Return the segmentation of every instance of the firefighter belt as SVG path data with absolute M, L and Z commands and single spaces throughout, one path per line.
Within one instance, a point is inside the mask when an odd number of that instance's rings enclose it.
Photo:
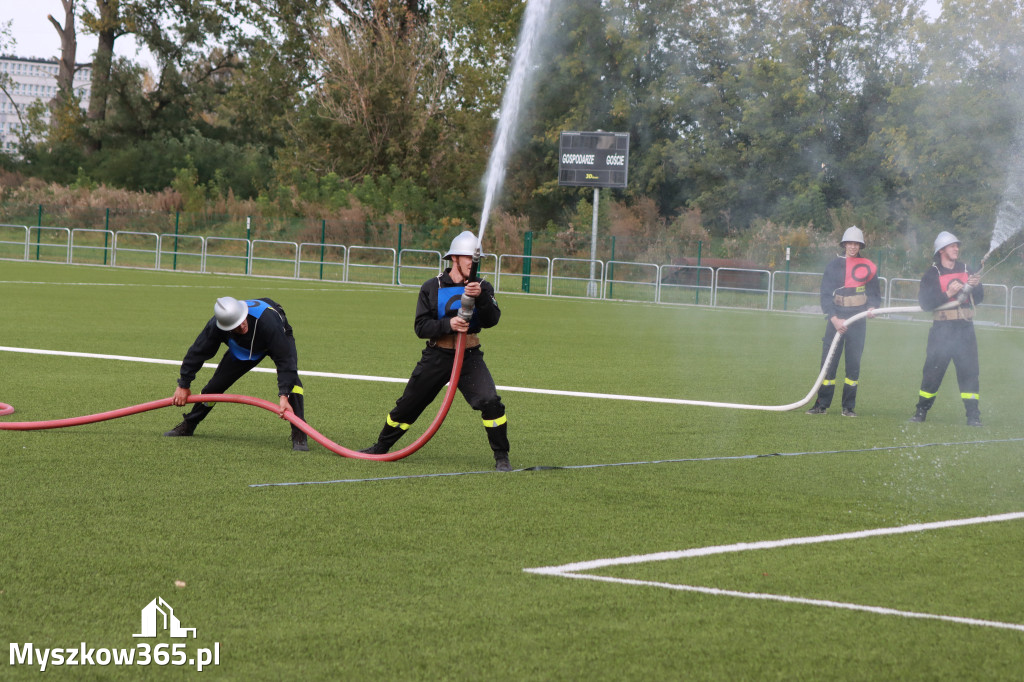
M 456 333 L 451 333 L 428 341 L 428 346 L 448 349 L 454 349 L 456 344 Z M 480 344 L 479 338 L 477 334 L 466 334 L 466 349 L 478 347 Z
M 972 308 L 959 307 L 954 309 L 933 311 L 933 319 L 936 321 L 964 320 L 972 320 L 975 316 L 975 310 Z
M 854 307 L 864 305 L 867 303 L 867 295 L 863 293 L 850 296 L 835 295 L 833 300 L 837 306 L 848 307 Z

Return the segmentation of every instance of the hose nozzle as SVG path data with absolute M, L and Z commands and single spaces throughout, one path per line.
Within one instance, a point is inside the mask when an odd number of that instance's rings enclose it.
M 961 305 L 965 302 L 975 287 L 975 286 L 967 282 L 957 295 L 956 299 Z M 980 278 L 984 269 L 984 258 L 982 259 L 982 265 L 975 274 Z M 986 259 L 988 254 L 987 253 L 985 257 Z
M 469 296 L 463 292 L 460 301 L 461 304 L 457 316 L 465 321 L 469 322 L 472 318 L 475 306 L 475 298 Z
M 957 295 L 956 299 L 958 303 L 963 304 L 966 300 L 973 290 L 973 285 L 966 284 Z
M 469 296 L 463 293 L 460 299 L 460 308 L 457 315 L 468 322 L 471 320 L 475 306 L 475 298 Z M 478 244 L 475 255 L 473 257 L 473 262 L 467 282 L 476 281 L 478 272 L 480 253 L 480 249 Z

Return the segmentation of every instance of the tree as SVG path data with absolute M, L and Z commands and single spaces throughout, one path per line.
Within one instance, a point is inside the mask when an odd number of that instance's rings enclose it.
M 52 15 L 47 15 L 47 19 L 53 25 L 61 40 L 61 57 L 59 62 L 57 82 L 58 86 L 58 93 L 54 103 L 55 114 L 67 108 L 70 100 L 74 98 L 74 89 L 73 82 L 76 69 L 77 37 L 75 22 L 75 0 L 61 0 L 65 11 L 64 24 L 59 23 Z
M 885 150 L 885 161 L 892 177 L 900 179 L 900 195 L 907 208 L 906 231 L 913 242 L 918 231 L 931 235 L 941 229 L 951 230 L 963 239 L 982 245 L 988 242 L 1011 161 L 1017 162 L 1009 150 L 1022 123 L 1024 71 L 1020 60 L 1024 31 L 1024 9 L 1014 2 L 981 3 L 970 0 L 947 0 L 935 24 L 921 24 L 920 83 L 900 83 L 892 92 L 893 111 L 873 140 L 876 146 Z

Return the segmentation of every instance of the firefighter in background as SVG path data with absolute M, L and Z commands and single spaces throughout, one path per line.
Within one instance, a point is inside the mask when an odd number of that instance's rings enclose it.
M 984 294 L 979 275 L 969 271 L 964 263 L 959 262 L 960 241 L 952 234 L 943 230 L 936 238 L 934 244 L 934 263 L 920 279 L 919 302 L 922 310 L 933 311 L 933 324 L 929 332 L 924 368 L 917 406 L 911 422 L 925 422 L 928 411 L 932 406 L 950 361 L 954 363 L 959 387 L 966 412 L 966 423 L 970 426 L 981 426 L 979 403 L 979 364 L 977 342 L 973 322 L 976 304 L 983 300 Z M 936 310 L 941 306 L 955 300 L 959 304 L 948 309 Z
M 430 404 L 449 380 L 454 360 L 456 333 L 467 332 L 466 347 L 458 388 L 472 408 L 480 412 L 497 471 L 511 471 L 505 409 L 484 359 L 478 334 L 481 329 L 493 327 L 498 323 L 501 312 L 495 300 L 492 284 L 482 280 L 470 281 L 471 268 L 479 243 L 471 231 L 465 231 L 454 238 L 444 258 L 451 260 L 451 267 L 421 285 L 416 309 L 414 327 L 416 335 L 426 341 L 420 360 L 414 369 L 402 395 L 388 415 L 376 442 L 362 452 L 370 454 L 385 454 L 395 444 Z M 458 316 L 462 293 L 475 298 L 474 314 L 468 321 Z
M 187 352 L 181 366 L 177 387 L 172 397 L 172 404 L 183 407 L 191 394 L 190 385 L 205 362 L 215 355 L 222 344 L 229 346 L 213 375 L 200 393 L 221 394 L 268 355 L 276 365 L 279 395 L 279 416 L 291 411 L 304 420 L 304 393 L 297 369 L 297 352 L 292 329 L 281 306 L 269 298 L 240 301 L 231 297 L 221 297 L 215 302 L 214 313 Z M 163 435 L 171 437 L 192 436 L 197 426 L 213 408 L 214 404 L 193 403 L 192 411 L 183 415 L 185 420 Z M 307 435 L 292 424 L 291 429 L 292 450 L 308 451 Z
M 845 320 L 866 310 L 870 318 L 873 310 L 882 304 L 876 264 L 859 254 L 865 244 L 863 232 L 855 225 L 844 231 L 840 244 L 845 252 L 828 263 L 823 275 L 820 292 L 821 308 L 827 320 L 823 339 L 822 366 L 837 332 L 842 335 L 817 396 L 815 403 L 805 414 L 824 415 L 831 404 L 835 390 L 839 357 L 845 352 L 845 376 L 842 397 L 842 416 L 856 417 L 855 408 L 861 361 L 866 337 L 866 320 L 861 319 L 847 327 Z

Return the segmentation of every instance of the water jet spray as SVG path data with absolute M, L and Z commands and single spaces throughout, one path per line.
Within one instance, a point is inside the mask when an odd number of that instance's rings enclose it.
M 535 55 L 553 0 L 528 0 L 509 79 L 502 101 L 494 145 L 491 151 L 484 179 L 485 192 L 478 238 L 478 255 L 493 204 L 500 192 L 503 184 L 508 158 L 511 152 L 513 137 L 520 115 L 522 103 L 526 100 L 530 84 L 531 68 L 534 64 Z M 474 260 L 474 267 L 479 259 L 479 254 Z

